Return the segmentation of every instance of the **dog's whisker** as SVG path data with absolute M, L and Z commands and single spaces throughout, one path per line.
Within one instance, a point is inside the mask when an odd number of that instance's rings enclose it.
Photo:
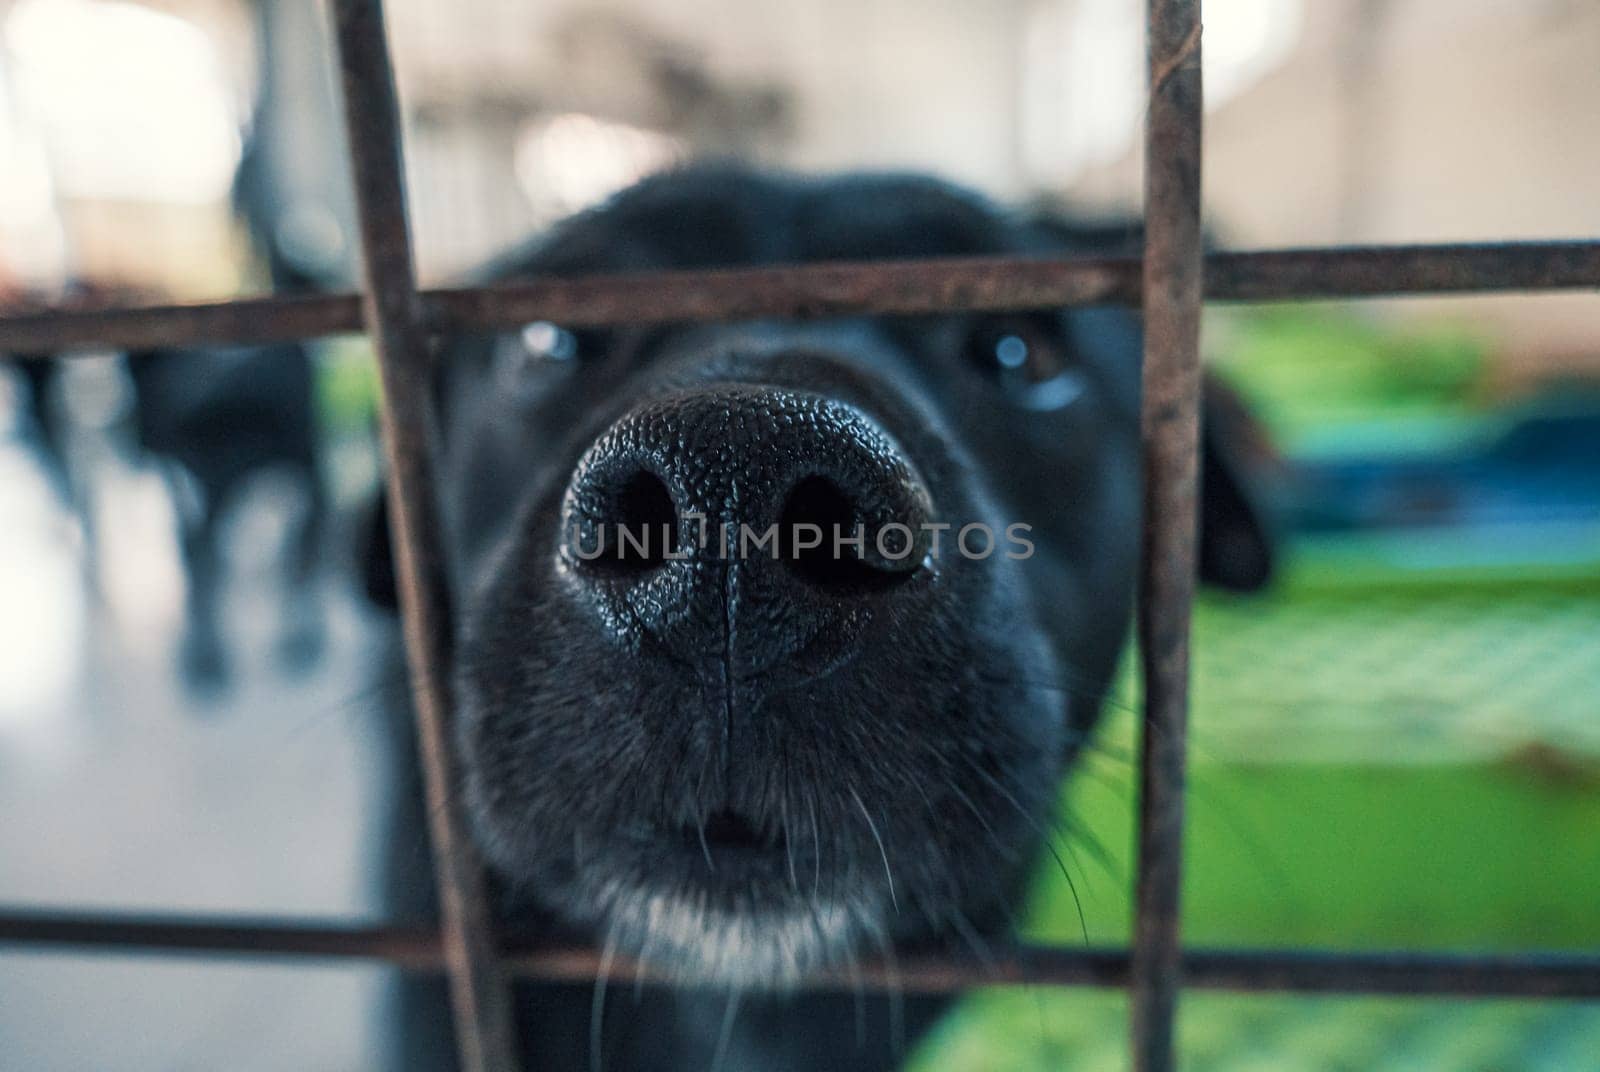
M 815 902 L 820 896 L 821 860 L 822 854 L 821 850 L 820 827 L 816 807 L 815 795 L 811 794 L 807 797 L 810 816 L 810 823 L 813 846 L 813 870 L 812 898 Z
M 743 991 L 737 986 L 730 990 L 710 1067 L 711 1072 L 720 1072 L 730 1049 L 734 1025 Z
M 1014 808 L 1019 816 L 1034 829 L 1052 857 L 1066 882 L 1073 897 L 1084 942 L 1088 944 L 1089 938 L 1086 917 L 1076 884 L 1055 845 L 1047 827 L 1025 808 L 1008 789 L 980 766 L 977 762 L 969 758 L 969 767 Z
M 972 813 L 996 847 L 1003 850 L 1007 850 L 1006 844 L 1000 837 L 986 817 L 971 798 L 959 785 L 953 778 L 948 778 L 946 788 L 954 794 Z
M 891 1048 L 897 1059 L 904 1054 L 906 1046 L 904 1011 L 904 992 L 892 943 L 879 927 L 872 927 L 868 932 L 878 949 L 885 973 Z
M 897 915 L 899 911 L 899 904 L 892 872 L 884 842 L 876 824 L 853 784 L 849 790 L 871 833 L 879 851 L 887 883 L 889 897 Z
M 994 973 L 997 962 L 988 943 L 983 940 L 967 915 L 958 908 L 950 908 L 948 916 L 948 921 L 960 937 L 968 946 L 987 971 Z
M 1106 876 L 1115 879 L 1121 876 L 1117 861 L 1105 844 L 1092 830 L 1074 820 L 1073 816 L 1061 809 L 1057 809 L 1052 820 L 1069 847 L 1075 845 L 1082 846 L 1093 861 L 1100 865 Z
M 635 1006 L 641 1005 L 648 967 L 656 942 L 655 935 L 647 933 L 634 958 L 635 962 L 634 967 L 632 993 Z
M 798 896 L 800 892 L 796 868 L 789 808 L 790 785 L 789 770 L 789 758 L 786 750 L 783 757 L 782 772 L 779 785 L 780 820 L 783 837 L 788 875 L 792 891 Z
M 591 1072 L 603 1072 L 603 1057 L 602 1046 L 605 996 L 618 943 L 618 936 L 615 930 L 608 930 L 594 982 L 591 1000 L 589 1039 L 589 1060 Z
M 704 804 L 704 786 L 705 772 L 703 768 L 695 791 L 696 833 L 704 861 L 707 865 L 708 871 L 714 874 L 716 870 L 706 834 L 707 810 Z
M 716 869 L 709 846 L 706 831 L 706 823 L 703 817 L 696 825 L 697 836 L 702 855 L 709 871 L 715 873 Z
M 846 949 L 844 957 L 845 968 L 850 980 L 853 996 L 856 1047 L 858 1051 L 865 1048 L 866 1040 L 866 1008 L 865 987 L 860 970 L 859 960 L 853 945 Z

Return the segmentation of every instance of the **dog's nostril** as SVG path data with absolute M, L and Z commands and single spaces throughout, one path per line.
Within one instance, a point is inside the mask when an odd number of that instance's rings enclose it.
M 621 489 L 618 503 L 621 524 L 641 530 L 664 528 L 676 533 L 676 513 L 671 495 L 662 479 L 649 471 L 641 470 L 628 480 Z
M 642 468 L 617 485 L 606 520 L 598 532 L 594 547 L 584 550 L 597 552 L 584 555 L 585 564 L 593 567 L 621 572 L 646 572 L 662 564 L 678 544 L 678 525 L 675 505 L 669 490 L 660 477 Z
M 912 571 L 883 569 L 865 557 L 879 534 L 869 531 L 853 498 L 831 480 L 818 474 L 801 479 L 790 492 L 779 521 L 780 556 L 796 576 L 819 588 L 843 594 L 876 591 L 891 587 L 911 577 Z M 860 536 L 864 544 L 853 542 Z

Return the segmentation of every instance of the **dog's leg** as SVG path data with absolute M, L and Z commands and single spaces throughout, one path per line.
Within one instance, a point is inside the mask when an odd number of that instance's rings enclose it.
M 283 592 L 283 631 L 278 644 L 278 656 L 287 670 L 302 671 L 312 666 L 321 655 L 326 640 L 319 572 L 327 520 L 327 498 L 314 457 L 308 443 L 306 452 L 298 462 L 304 496 L 303 508 L 288 551 Z
M 226 685 L 229 671 L 227 656 L 221 637 L 219 604 L 221 576 L 221 556 L 218 540 L 219 521 L 228 496 L 226 487 L 204 487 L 198 509 L 180 520 L 180 547 L 187 583 L 187 600 L 184 632 L 179 654 L 180 669 L 185 685 L 199 693 L 213 692 Z

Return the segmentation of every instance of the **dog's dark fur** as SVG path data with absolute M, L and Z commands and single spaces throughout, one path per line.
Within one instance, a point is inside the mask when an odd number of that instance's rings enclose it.
M 939 1000 L 870 998 L 858 1028 L 854 996 L 785 991 L 809 970 L 916 947 L 978 946 L 1002 934 L 1051 816 L 1059 783 L 1092 728 L 1128 629 L 1139 540 L 1138 321 L 1127 311 L 1087 308 L 1063 314 L 971 315 L 578 332 L 576 358 L 543 360 L 515 335 L 459 339 L 440 356 L 441 498 L 455 602 L 462 786 L 511 931 L 557 928 L 651 962 L 682 985 L 598 997 L 591 986 L 519 986 L 517 1012 L 536 1068 L 647 1069 L 887 1069 L 940 1011 Z M 1050 254 L 1102 246 L 1105 231 L 1029 225 L 953 187 L 917 177 L 776 178 L 725 169 L 654 178 L 502 261 L 490 277 L 957 255 Z M 562 533 L 639 512 L 638 475 L 676 510 L 754 526 L 801 517 L 951 522 L 944 552 L 925 561 L 728 559 L 691 551 L 684 560 L 576 560 Z M 1243 588 L 1263 582 L 1271 560 L 1250 500 L 1213 432 L 1207 438 L 1204 566 L 1211 579 Z M 451 1063 L 441 984 L 413 981 L 401 1011 L 407 1068 L 441 1068 Z M 1031 524 L 1032 557 L 971 560 L 949 550 L 958 527 Z M 424 891 L 421 812 L 408 802 L 399 815 L 394 889 Z M 996 361 L 996 341 L 1013 335 L 1027 346 L 1025 372 Z

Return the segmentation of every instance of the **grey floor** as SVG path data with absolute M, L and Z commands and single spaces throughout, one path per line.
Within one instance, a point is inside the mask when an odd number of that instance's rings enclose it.
M 0 428 L 0 905 L 324 917 L 372 917 L 368 843 L 381 785 L 370 668 L 381 630 L 331 569 L 319 596 L 331 626 L 327 657 L 309 673 L 290 674 L 274 656 L 280 584 L 273 555 L 289 501 L 267 489 L 243 509 L 232 533 L 227 622 L 237 662 L 233 686 L 214 700 L 188 694 L 171 669 L 183 591 L 172 542 L 172 509 L 158 479 L 132 468 L 102 465 L 93 486 L 99 569 L 86 575 L 80 534 L 18 439 Z M 374 1067 L 372 1017 L 383 973 L 371 967 L 20 952 L 0 947 L 0 1070 L 342 1070 Z

